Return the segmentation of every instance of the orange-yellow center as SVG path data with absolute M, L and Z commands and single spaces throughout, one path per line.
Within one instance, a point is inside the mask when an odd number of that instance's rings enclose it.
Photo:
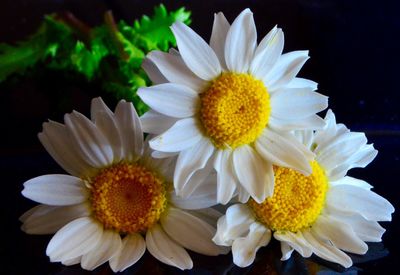
M 201 94 L 201 104 L 200 117 L 206 133 L 217 147 L 223 149 L 228 147 L 233 148 L 246 144 L 250 144 L 256 140 L 268 123 L 270 112 L 270 101 L 268 92 L 263 82 L 255 78 L 248 74 L 228 73 L 224 73 L 214 80 L 213 80 L 209 88 Z
M 274 167 L 275 177 L 275 184 L 273 196 L 268 198 L 263 202 L 259 204 L 252 199 L 248 200 L 248 205 L 251 207 L 259 221 L 263 223 L 268 227 L 275 231 L 288 231 L 295 232 L 310 227 L 316 220 L 320 214 L 324 206 L 326 198 L 326 194 L 328 189 L 328 181 L 325 172 L 316 161 L 311 163 L 312 169 L 312 175 L 306 176 L 292 169 L 280 167 Z
M 137 233 L 144 232 L 151 227 L 159 220 L 161 213 L 165 210 L 167 201 L 165 186 L 162 180 L 155 174 L 142 165 L 135 163 L 119 163 L 103 169 L 92 179 L 91 184 L 92 189 L 91 198 L 92 207 L 94 215 L 107 229 L 113 229 L 121 233 Z

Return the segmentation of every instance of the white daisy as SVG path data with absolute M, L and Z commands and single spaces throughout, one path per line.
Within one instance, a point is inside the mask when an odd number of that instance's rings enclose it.
M 373 160 L 377 153 L 371 144 L 368 144 L 364 133 L 351 132 L 342 124 L 336 124 L 334 114 L 329 110 L 325 119 L 328 124 L 326 129 L 314 132 L 310 131 L 301 131 L 296 134 L 307 147 L 311 148 L 316 155 L 316 159 L 311 164 L 313 170 L 311 175 L 307 177 L 289 168 L 274 167 L 276 184 L 273 196 L 260 204 L 250 199 L 247 204 L 235 204 L 228 208 L 226 214 L 218 220 L 217 233 L 213 239 L 216 244 L 232 247 L 233 260 L 236 265 L 243 267 L 250 265 L 254 260 L 256 251 L 261 247 L 268 244 L 272 235 L 281 242 L 282 260 L 289 259 L 294 249 L 304 257 L 310 257 L 313 253 L 326 260 L 338 263 L 345 267 L 349 267 L 353 264 L 351 258 L 342 251 L 358 254 L 365 254 L 368 248 L 366 242 L 380 242 L 384 231 L 377 221 L 390 221 L 394 208 L 387 200 L 370 190 L 372 186 L 366 182 L 349 176 L 345 176 L 348 170 L 354 167 L 364 167 Z
M 215 227 L 219 214 L 213 209 L 201 209 L 215 204 L 215 193 L 211 184 L 204 184 L 189 201 L 174 196 L 171 185 L 174 163 L 173 159 L 151 159 L 149 147 L 143 141 L 143 134 L 140 122 L 132 104 L 122 100 L 117 106 L 114 114 L 99 97 L 92 101 L 91 120 L 77 112 L 65 115 L 65 125 L 51 121 L 43 124 L 43 131 L 39 135 L 40 141 L 52 156 L 70 175 L 46 175 L 37 177 L 25 182 L 22 194 L 26 197 L 42 204 L 35 207 L 21 216 L 22 228 L 25 232 L 32 234 L 49 234 L 57 232 L 50 241 L 46 252 L 52 262 L 60 262 L 66 265 L 80 263 L 83 268 L 91 270 L 108 261 L 113 271 L 122 271 L 139 260 L 147 248 L 150 253 L 161 262 L 183 269 L 191 269 L 193 264 L 189 254 L 184 248 L 206 255 L 219 255 L 223 250 L 210 240 L 216 231 Z
M 282 30 L 276 27 L 271 30 L 257 46 L 257 37 L 255 25 L 251 11 L 247 8 L 234 21 L 231 26 L 222 13 L 216 14 L 209 45 L 190 28 L 179 22 L 174 23 L 171 27 L 177 41 L 179 51 L 173 50 L 169 53 L 154 51 L 149 54 L 143 65 L 150 78 L 159 85 L 139 89 L 138 94 L 152 109 L 140 118 L 145 132 L 158 135 L 150 141 L 150 146 L 156 151 L 154 156 L 161 157 L 179 154 L 175 173 L 174 182 L 177 193 L 186 198 L 197 186 L 188 185 L 188 180 L 200 170 L 217 171 L 217 196 L 218 202 L 225 204 L 238 193 L 240 201 L 245 202 L 250 196 L 260 202 L 273 193 L 273 164 L 295 169 L 305 174 L 311 174 L 309 162 L 314 156 L 286 131 L 297 129 L 317 129 L 324 126 L 324 121 L 315 114 L 327 107 L 327 97 L 315 92 L 317 85 L 314 81 L 295 77 L 308 58 L 308 51 L 296 51 L 282 54 L 284 40 Z

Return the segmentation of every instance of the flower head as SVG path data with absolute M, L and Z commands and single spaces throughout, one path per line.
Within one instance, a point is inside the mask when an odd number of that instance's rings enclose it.
M 232 246 L 233 260 L 236 265 L 244 267 L 250 265 L 254 260 L 256 251 L 269 243 L 272 235 L 281 242 L 282 260 L 289 259 L 294 249 L 304 257 L 310 257 L 313 253 L 326 260 L 338 263 L 345 267 L 352 266 L 352 260 L 345 252 L 364 254 L 368 249 L 366 242 L 379 242 L 385 230 L 379 225 L 378 221 L 390 221 L 394 208 L 387 200 L 370 190 L 372 186 L 364 181 L 346 176 L 348 170 L 355 167 L 364 167 L 372 161 L 377 154 L 372 145 L 368 144 L 364 133 L 351 132 L 342 124 L 336 124 L 334 114 L 329 110 L 326 116 L 327 127 L 322 130 L 314 131 L 299 131 L 295 134 L 301 142 L 316 154 L 315 160 L 311 162 L 312 171 L 311 175 L 306 176 L 290 168 L 276 166 L 274 169 L 276 184 L 273 196 L 259 203 L 251 199 L 245 204 L 236 204 L 228 208 L 226 214 L 218 220 L 217 233 L 213 239 L 218 245 Z
M 147 142 L 143 143 L 143 134 L 139 119 L 132 104 L 124 101 L 119 102 L 114 114 L 99 97 L 92 101 L 91 120 L 76 112 L 65 115 L 65 125 L 51 121 L 43 124 L 43 131 L 39 135 L 40 141 L 52 156 L 70 175 L 47 175 L 36 177 L 24 183 L 23 196 L 41 203 L 21 216 L 22 228 L 25 232 L 33 234 L 55 234 L 48 245 L 46 252 L 51 261 L 61 262 L 66 265 L 80 263 L 83 268 L 91 270 L 108 261 L 114 272 L 121 271 L 138 261 L 147 249 L 156 258 L 162 262 L 183 269 L 190 269 L 193 263 L 185 248 L 207 255 L 216 255 L 224 251 L 210 240 L 215 232 L 215 222 L 220 215 L 212 209 L 202 209 L 215 204 L 215 195 L 206 183 L 204 188 L 197 190 L 189 201 L 176 196 L 171 185 L 175 159 L 152 159 Z
M 292 136 L 287 132 L 292 130 L 307 129 L 317 129 L 324 126 L 324 121 L 315 114 L 327 107 L 327 97 L 315 92 L 318 84 L 309 80 L 295 77 L 308 58 L 308 51 L 296 51 L 282 54 L 284 41 L 282 29 L 274 27 L 257 46 L 257 35 L 252 13 L 247 8 L 230 25 L 222 13 L 216 14 L 209 44 L 184 24 L 178 22 L 171 26 L 180 52 L 173 50 L 168 53 L 156 51 L 150 53 L 143 65 L 150 78 L 158 85 L 139 89 L 138 94 L 152 109 L 140 118 L 145 131 L 157 135 L 150 141 L 150 145 L 155 151 L 154 156 L 160 157 L 178 155 L 174 181 L 176 192 L 186 198 L 198 187 L 187 183 L 193 177 L 207 176 L 214 168 L 217 173 L 217 201 L 226 205 L 237 194 L 240 201 L 245 202 L 250 196 L 259 203 L 273 194 L 274 183 L 273 164 L 290 168 L 305 174 L 311 174 L 310 162 L 313 158 L 313 154 Z

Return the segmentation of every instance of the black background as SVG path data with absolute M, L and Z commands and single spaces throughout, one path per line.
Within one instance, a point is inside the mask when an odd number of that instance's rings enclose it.
M 309 49 L 311 57 L 299 75 L 319 82 L 319 92 L 328 96 L 330 107 L 336 114 L 338 122 L 344 123 L 353 130 L 365 131 L 369 140 L 379 151 L 378 157 L 365 169 L 355 169 L 349 174 L 366 180 L 375 186 L 374 191 L 388 199 L 396 208 L 399 204 L 398 196 L 400 152 L 399 89 L 400 44 L 398 37 L 400 33 L 400 5 L 393 1 L 319 1 L 315 0 L 235 1 L 222 0 L 218 1 L 163 1 L 169 11 L 183 6 L 192 11 L 192 28 L 207 40 L 210 36 L 214 12 L 222 11 L 230 22 L 247 6 L 253 11 L 257 27 L 259 40 L 276 24 L 283 29 L 285 36 L 285 51 Z M 45 249 L 50 236 L 31 236 L 20 231 L 18 217 L 35 204 L 20 195 L 24 181 L 43 174 L 63 172 L 47 154 L 37 138 L 42 123 L 48 119 L 62 121 L 63 114 L 74 109 L 88 115 L 91 98 L 101 94 L 98 87 L 84 81 L 68 82 L 61 74 L 49 72 L 38 77 L 21 78 L 17 81 L 0 83 L 0 109 L 1 129 L 0 138 L 1 200 L 1 257 L 0 274 L 83 274 L 78 268 L 65 268 L 58 264 L 50 263 L 45 254 Z M 117 20 L 123 19 L 130 23 L 143 14 L 152 14 L 153 8 L 160 1 L 120 1 L 2 0 L 0 4 L 0 42 L 14 42 L 22 39 L 36 30 L 45 14 L 65 10 L 73 12 L 75 16 L 93 26 L 101 23 L 104 12 L 111 9 Z M 390 255 L 378 260 L 358 265 L 362 270 L 361 274 L 398 274 L 399 242 L 399 217 L 395 212 L 392 223 L 382 223 L 387 230 L 382 240 Z M 211 259 L 194 255 L 195 269 L 185 273 L 190 274 L 223 274 L 224 267 L 230 266 L 230 255 Z M 177 270 L 158 264 L 148 255 L 137 264 L 143 268 L 139 270 L 132 269 L 128 272 L 138 274 L 146 270 L 151 274 L 176 274 Z M 231 270 L 231 274 L 259 274 L 255 269 L 236 269 Z M 96 270 L 96 274 L 107 274 L 111 271 L 106 267 Z M 57 99 L 61 96 L 68 99 L 62 103 Z

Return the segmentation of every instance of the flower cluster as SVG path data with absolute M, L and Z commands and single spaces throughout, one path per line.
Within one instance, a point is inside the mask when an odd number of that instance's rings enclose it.
M 26 212 L 21 218 L 23 231 L 33 234 L 55 234 L 45 251 L 51 260 L 68 265 L 80 263 L 83 268 L 91 270 L 108 261 L 113 271 L 122 271 L 139 260 L 146 249 L 161 262 L 183 269 L 190 269 L 194 265 L 186 249 L 207 255 L 227 254 L 231 249 L 235 265 L 242 267 L 252 264 L 258 249 L 269 244 L 272 236 L 281 243 L 282 260 L 288 260 L 294 250 L 307 258 L 313 254 L 346 267 L 352 266 L 352 260 L 345 252 L 365 254 L 368 249 L 366 242 L 380 242 L 384 230 L 377 221 L 390 221 L 394 208 L 387 200 L 373 192 L 367 182 L 346 175 L 350 168 L 367 166 L 378 153 L 369 143 L 364 133 L 352 132 L 342 124 L 337 124 L 333 112 L 328 110 L 324 119 L 317 114 L 328 107 L 328 98 L 317 92 L 317 83 L 296 76 L 309 57 L 307 50 L 283 53 L 284 39 L 282 30 L 275 26 L 257 45 L 257 34 L 251 10 L 246 9 L 230 24 L 222 13 L 216 13 L 209 44 L 181 21 L 171 26 L 179 50 L 171 49 L 169 53 L 154 51 L 148 54 L 142 66 L 155 85 L 139 89 L 138 95 L 151 109 L 139 118 L 131 102 L 120 101 L 113 113 L 99 97 L 92 100 L 91 120 L 77 112 L 65 115 L 64 124 L 51 121 L 44 123 L 39 139 L 50 154 L 70 175 L 43 175 L 25 182 L 22 195 L 42 204 Z M 213 208 L 218 203 L 227 211 L 223 214 Z

